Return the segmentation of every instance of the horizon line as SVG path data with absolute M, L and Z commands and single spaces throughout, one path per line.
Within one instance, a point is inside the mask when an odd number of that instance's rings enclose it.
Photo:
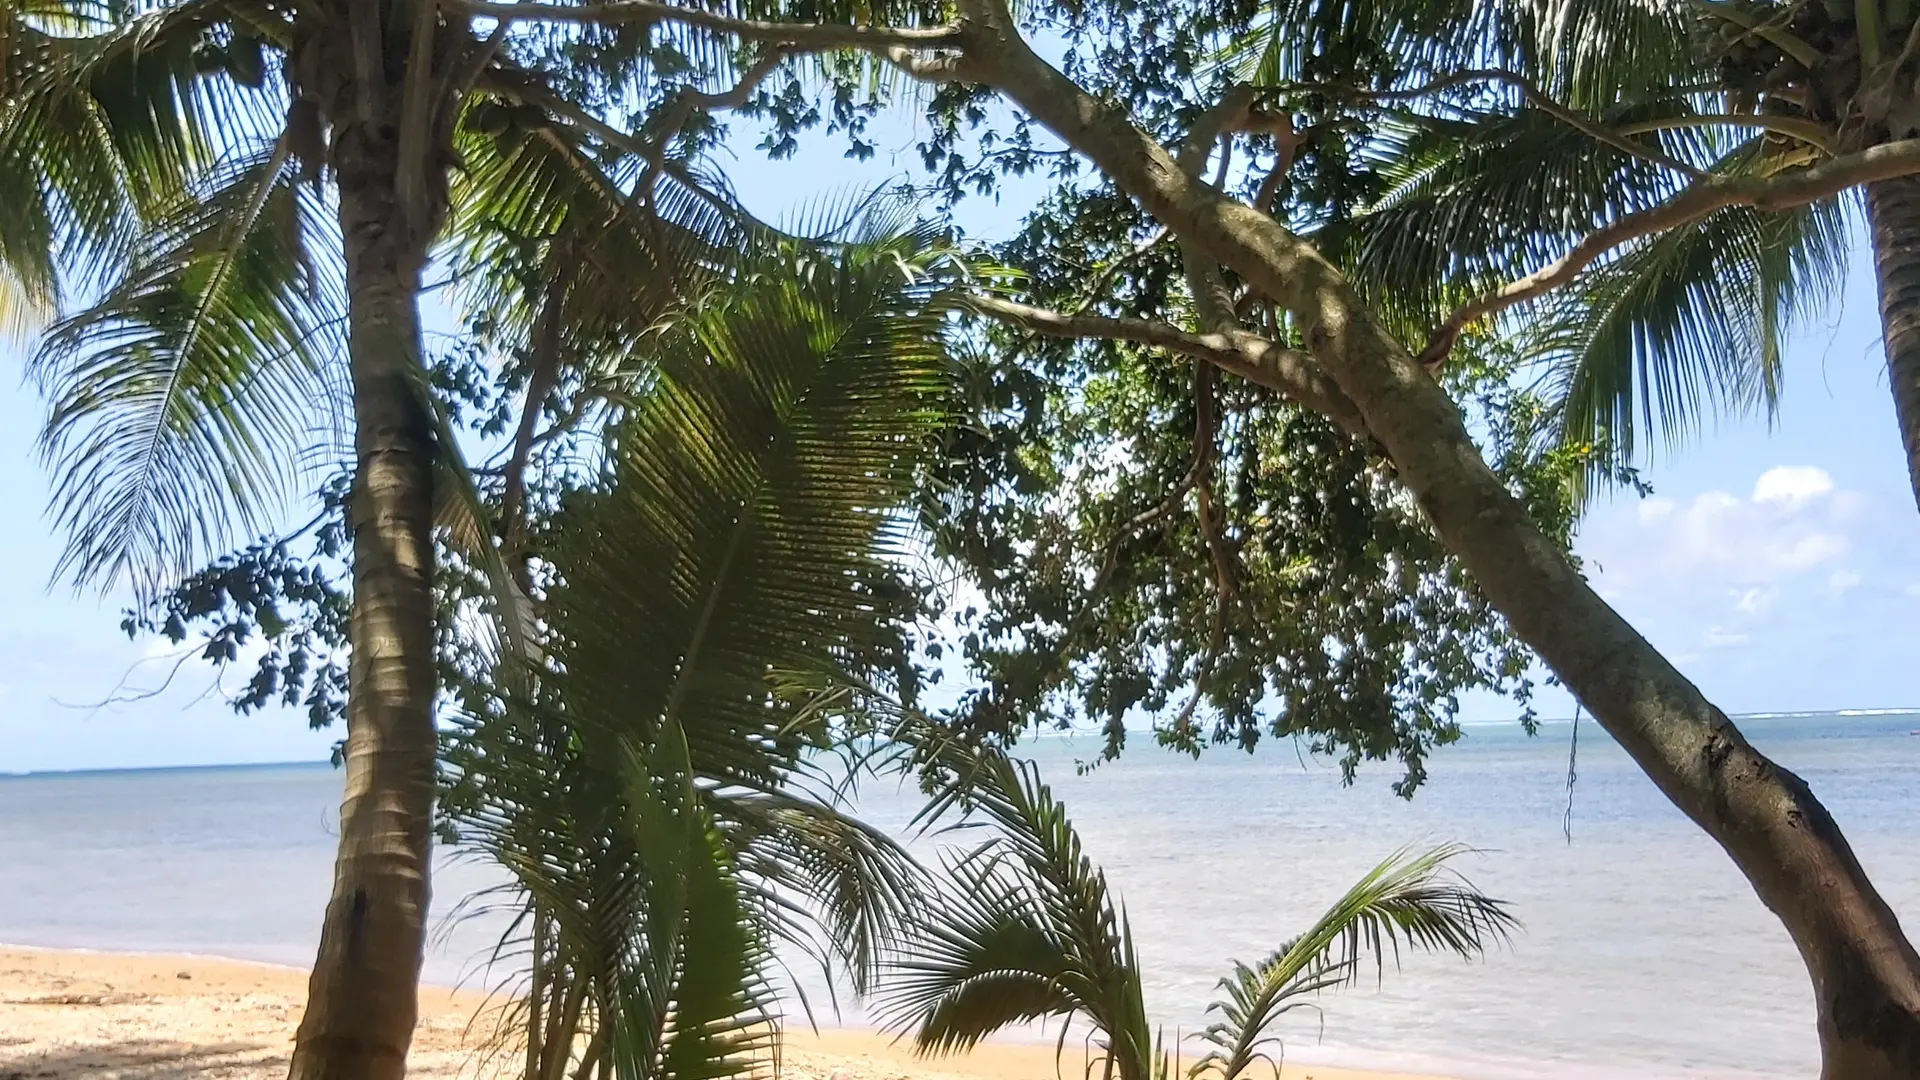
M 287 769 L 323 766 L 334 767 L 328 759 L 295 760 L 157 765 L 102 766 L 61 769 L 0 770 L 0 780 L 58 777 L 71 777 L 116 773 L 145 773 L 253 769 Z M 1818 717 L 1862 718 L 1905 715 L 1920 715 L 1920 706 L 1906 707 L 1771 711 L 1727 714 L 1731 720 L 1761 720 Z M 1098 730 L 1064 732 L 1046 731 L 1032 733 L 1026 738 L 1100 737 Z M 1477 721 L 1460 724 L 1465 729 L 1501 727 L 1514 723 L 1509 721 Z M 1575 716 L 1538 719 L 1540 725 L 1573 723 Z

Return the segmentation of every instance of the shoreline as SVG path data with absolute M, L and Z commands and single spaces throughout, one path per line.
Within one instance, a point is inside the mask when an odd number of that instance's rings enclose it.
M 280 1080 L 285 1070 L 306 989 L 307 971 L 284 964 L 204 955 L 41 947 L 0 943 L 0 1079 L 65 1080 Z M 805 1080 L 1072 1080 L 1071 1060 L 1056 1063 L 1053 1044 L 993 1041 L 961 1056 L 925 1060 L 891 1035 L 864 1029 L 824 1028 L 787 1033 L 781 1052 L 781 1075 Z M 423 984 L 409 1076 L 418 1080 L 457 1080 L 511 1075 L 510 1064 L 492 1061 L 485 1049 L 486 1010 L 498 1002 L 483 992 Z M 1447 1080 L 1441 1077 L 1290 1062 L 1262 1080 Z

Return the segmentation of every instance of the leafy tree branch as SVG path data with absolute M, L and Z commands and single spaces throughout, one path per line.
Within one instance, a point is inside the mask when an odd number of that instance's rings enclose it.
M 1081 314 L 1071 315 L 977 293 L 964 299 L 968 309 L 1046 337 L 1122 341 L 1151 346 L 1203 361 L 1284 395 L 1288 399 L 1323 414 L 1358 436 L 1368 432 L 1358 410 L 1309 353 L 1279 345 L 1253 332 L 1235 328 L 1212 333 L 1192 333 L 1159 321 Z

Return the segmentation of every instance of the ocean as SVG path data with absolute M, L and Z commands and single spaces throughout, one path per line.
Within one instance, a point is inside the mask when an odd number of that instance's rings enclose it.
M 1513 726 L 1481 726 L 1431 760 L 1431 780 L 1410 803 L 1391 794 L 1392 766 L 1364 768 L 1355 787 L 1342 788 L 1337 766 L 1276 742 L 1251 755 L 1215 750 L 1196 762 L 1144 744 L 1084 777 L 1072 765 L 1096 750 L 1092 740 L 1043 739 L 1028 744 L 1124 903 L 1140 947 L 1150 1008 L 1171 1036 L 1197 1031 L 1231 959 L 1255 961 L 1305 925 L 1357 875 L 1404 844 L 1460 841 L 1479 850 L 1459 867 L 1480 888 L 1509 902 L 1525 927 L 1510 945 L 1476 963 L 1413 954 L 1380 981 L 1325 995 L 1320 1013 L 1297 1012 L 1282 1032 L 1287 1059 L 1494 1080 L 1528 1077 L 1777 1080 L 1817 1073 L 1812 1003 L 1805 974 L 1787 937 L 1718 848 L 1674 810 L 1591 721 L 1581 725 L 1570 821 L 1567 781 L 1572 724 L 1549 723 L 1532 739 Z M 301 965 L 310 962 L 331 872 L 339 776 L 325 764 L 33 775 L 0 778 L 0 943 L 116 950 L 192 952 Z M 1760 747 L 1805 778 L 1838 819 L 1870 875 L 1913 934 L 1920 926 L 1920 713 L 1750 716 L 1740 725 Z M 464 897 L 496 880 L 482 865 L 445 859 L 435 883 L 436 937 L 426 976 L 437 983 L 487 985 L 484 960 L 498 921 L 446 918 Z M 869 784 L 859 803 L 869 821 L 899 828 L 916 808 L 912 792 Z M 810 996 L 823 1026 L 835 1023 L 817 986 Z

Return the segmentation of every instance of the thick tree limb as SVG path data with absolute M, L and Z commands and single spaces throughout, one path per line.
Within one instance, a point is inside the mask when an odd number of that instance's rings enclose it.
M 1128 252 L 1112 260 L 1097 272 L 1093 278 L 1081 291 L 1072 309 L 1061 313 L 1069 316 L 1081 314 L 1101 297 L 1112 280 L 1126 266 L 1148 254 L 1171 236 L 1170 231 L 1162 227 L 1151 237 L 1137 244 Z M 1024 353 L 1041 334 L 1037 331 L 1029 328 L 1021 341 L 1013 347 L 1010 354 L 1016 357 Z
M 729 34 L 744 40 L 789 46 L 789 51 L 812 51 L 854 49 L 883 55 L 888 48 L 935 49 L 951 44 L 957 34 L 954 27 L 902 28 L 816 23 L 787 23 L 735 18 L 705 10 L 643 0 L 615 0 L 611 2 L 570 5 L 538 3 L 499 3 L 482 0 L 451 0 L 450 5 L 471 15 L 505 21 L 537 21 L 575 23 L 671 22 Z
M 436 98 L 452 109 L 472 89 L 502 47 L 511 29 L 511 23 L 502 20 L 486 38 L 472 43 L 464 60 L 459 65 L 449 65 Z
M 1835 195 L 1852 187 L 1920 172 L 1920 138 L 1883 144 L 1804 169 L 1764 177 L 1716 174 L 1703 178 L 1657 206 L 1623 216 L 1587 236 L 1556 261 L 1460 307 L 1434 335 L 1419 357 L 1429 368 L 1444 361 L 1460 331 L 1475 320 L 1499 312 L 1568 284 L 1583 270 L 1626 243 L 1688 224 L 1719 210 L 1742 205 L 1765 211 L 1785 210 Z
M 1356 407 L 1308 354 L 1280 346 L 1258 334 L 1237 330 L 1221 333 L 1192 334 L 1171 325 L 1149 320 L 1088 315 L 1068 315 L 990 296 L 972 295 L 964 300 L 969 309 L 1040 335 L 1056 338 L 1114 340 L 1153 346 L 1210 363 L 1221 369 L 1278 392 L 1289 400 L 1322 413 L 1357 436 L 1367 437 L 1368 431 Z
M 688 85 L 678 90 L 648 124 L 650 137 L 643 138 L 613 126 L 562 95 L 552 93 L 534 77 L 517 77 L 508 84 L 496 88 L 516 100 L 538 105 L 615 148 L 659 166 L 668 145 L 697 112 L 739 108 L 747 104 L 758 87 L 778 68 L 790 53 L 783 47 L 775 46 L 745 72 L 735 85 L 723 91 L 705 92 Z
M 567 292 L 572 281 L 571 244 L 557 237 L 550 245 L 545 269 L 548 280 L 530 337 L 530 367 L 523 406 L 505 469 L 499 528 L 501 541 L 512 573 L 522 592 L 531 593 L 523 544 L 526 521 L 526 473 L 534 447 L 538 419 L 558 378 L 562 357 Z
M 1191 722 L 1206 692 L 1216 661 L 1224 644 L 1229 610 L 1237 594 L 1231 553 L 1226 544 L 1212 503 L 1217 447 L 1217 369 L 1208 360 L 1195 361 L 1195 429 L 1193 439 L 1192 485 L 1196 498 L 1196 524 L 1206 546 L 1215 577 L 1215 599 L 1208 644 L 1195 675 L 1191 694 L 1174 721 L 1173 728 L 1179 738 L 1191 738 Z M 1229 90 L 1191 129 L 1180 151 L 1180 164 L 1191 179 L 1198 179 L 1213 144 L 1221 145 L 1221 161 L 1212 187 L 1221 189 L 1231 156 L 1232 132 L 1255 127 L 1254 90 L 1244 85 Z M 1194 306 L 1195 320 L 1202 333 L 1227 337 L 1240 329 L 1229 289 L 1217 263 L 1190 244 L 1181 244 L 1182 265 Z M 1289 129 L 1292 121 L 1283 115 Z
M 880 52 L 881 56 L 906 73 L 922 81 L 937 83 L 959 81 L 967 77 L 965 56 L 961 52 L 945 49 L 932 55 L 923 55 L 914 50 L 930 47 L 925 45 L 893 45 Z
M 1275 139 L 1277 154 L 1275 162 L 1261 182 L 1252 204 L 1257 209 L 1270 214 L 1275 212 L 1274 201 L 1294 164 L 1300 149 L 1316 135 L 1316 127 L 1296 129 L 1289 114 L 1280 114 L 1285 121 L 1284 126 L 1277 125 L 1269 131 Z
M 440 82 L 433 65 L 438 9 L 437 0 L 415 0 L 406 73 L 401 86 L 402 103 L 398 137 L 402 153 L 396 180 L 397 196 L 410 229 L 430 229 L 438 216 L 430 203 L 428 175 L 437 166 L 438 146 L 430 135 L 439 114 L 433 94 Z

